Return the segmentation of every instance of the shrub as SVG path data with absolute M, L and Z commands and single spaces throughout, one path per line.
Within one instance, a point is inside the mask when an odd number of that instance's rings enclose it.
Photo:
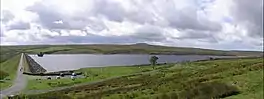
M 215 82 L 212 82 L 208 83 L 203 83 L 197 86 L 190 89 L 184 90 L 184 91 L 180 93 L 180 97 L 183 98 L 194 99 L 192 98 L 199 99 L 205 99 L 218 98 L 222 98 L 237 94 L 239 93 L 238 89 L 236 87 L 232 86 L 222 83 Z
M 159 97 L 158 95 L 158 99 L 170 99 L 170 97 L 165 93 L 161 94 Z
M 9 74 L 5 72 L 0 70 L 0 80 L 1 80 L 7 77 L 8 75 L 9 77 Z
M 173 92 L 169 94 L 170 99 L 178 99 L 178 97 L 177 93 Z

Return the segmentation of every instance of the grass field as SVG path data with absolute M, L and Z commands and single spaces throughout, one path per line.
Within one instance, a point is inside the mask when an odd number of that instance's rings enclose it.
M 83 68 L 75 71 L 78 72 L 82 72 L 84 77 L 73 80 L 72 81 L 69 77 L 65 77 L 60 79 L 54 79 L 48 80 L 44 77 L 39 77 L 41 76 L 35 77 L 29 76 L 29 79 L 28 84 L 26 90 L 33 90 L 46 89 L 50 89 L 58 87 L 68 86 L 76 84 L 94 81 L 100 80 L 112 77 L 114 77 L 131 74 L 134 73 L 139 73 L 143 72 L 152 71 L 152 66 L 114 66 L 110 67 L 101 67 L 87 68 Z M 171 65 L 159 65 L 157 66 L 156 66 L 155 70 L 157 70 L 163 67 L 167 67 Z M 44 80 L 35 80 L 38 78 L 42 78 Z
M 0 89 L 3 89 L 8 87 L 12 85 L 13 82 L 12 82 L 14 79 L 16 75 L 17 70 L 20 59 L 20 55 L 16 55 L 16 56 L 4 62 L 0 63 L 0 70 L 6 73 L 8 73 L 8 76 L 4 79 L 10 79 L 8 80 L 3 81 L 5 82 L 0 82 Z
M 213 97 L 216 98 L 241 99 L 263 99 L 263 58 L 257 58 L 255 59 L 243 59 L 221 60 L 206 61 L 196 62 L 188 62 L 177 64 L 169 68 L 165 68 L 152 72 L 144 74 L 136 75 L 125 76 L 120 78 L 112 79 L 97 83 L 66 89 L 59 91 L 46 93 L 42 94 L 32 95 L 27 95 L 27 99 L 45 99 L 49 98 L 64 99 L 92 99 L 96 98 L 111 99 L 154 99 L 187 99 L 185 98 L 194 99 L 208 99 Z M 22 97 L 26 95 L 21 95 Z

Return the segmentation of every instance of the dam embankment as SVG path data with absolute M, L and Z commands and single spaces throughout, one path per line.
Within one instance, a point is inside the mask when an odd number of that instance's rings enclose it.
M 27 62 L 23 64 L 25 64 L 24 67 L 24 72 L 27 73 L 39 74 L 40 73 L 46 73 L 44 72 L 48 71 L 39 64 L 32 58 L 28 55 L 26 54 L 24 54 L 24 62 Z

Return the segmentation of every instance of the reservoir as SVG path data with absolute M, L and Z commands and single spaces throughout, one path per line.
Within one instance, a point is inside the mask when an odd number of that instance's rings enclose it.
M 37 55 L 30 55 L 33 59 L 43 67 L 49 72 L 56 71 L 70 70 L 74 70 L 82 68 L 93 67 L 116 66 L 139 65 L 142 64 L 149 64 L 149 60 L 152 55 L 144 55 L 140 54 L 133 55 L 129 54 L 114 54 L 110 55 L 94 54 L 47 54 L 42 57 L 38 57 Z M 174 63 L 186 61 L 192 61 L 208 59 L 210 57 L 226 57 L 224 56 L 218 56 L 198 55 L 156 55 L 159 59 L 158 58 L 158 63 L 166 63 L 164 62 L 170 63 Z

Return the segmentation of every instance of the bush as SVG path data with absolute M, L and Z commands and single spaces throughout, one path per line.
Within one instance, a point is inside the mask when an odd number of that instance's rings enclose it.
M 177 93 L 173 92 L 169 94 L 170 99 L 178 99 L 178 97 Z
M 0 70 L 0 80 L 1 80 L 7 77 L 8 75 L 9 77 L 9 74 Z
M 168 95 L 165 93 L 162 94 L 157 96 L 153 99 L 170 99 L 169 95 Z
M 209 82 L 211 83 L 203 83 L 193 88 L 185 90 L 184 91 L 180 93 L 180 98 L 197 99 L 205 99 L 218 98 L 222 98 L 227 97 L 233 95 L 239 94 L 239 92 L 237 88 L 233 86 L 228 85 L 223 83 L 213 82 Z

